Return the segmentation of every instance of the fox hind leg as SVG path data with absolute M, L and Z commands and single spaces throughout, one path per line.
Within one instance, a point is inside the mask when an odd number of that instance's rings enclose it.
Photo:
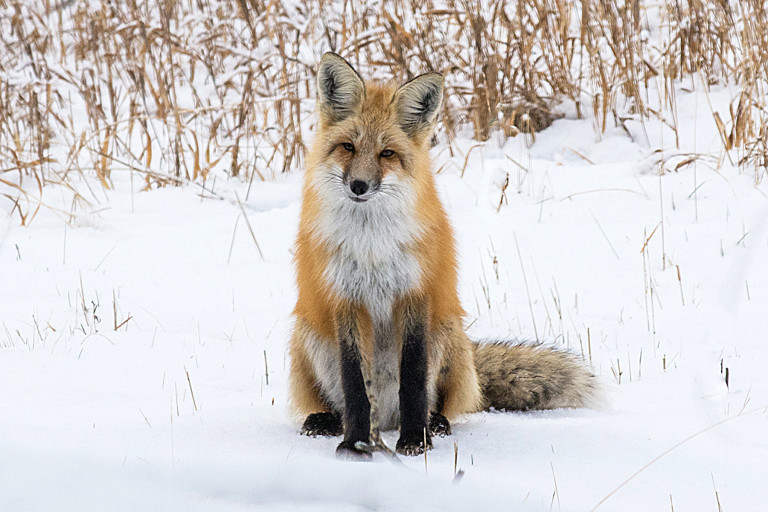
M 301 434 L 313 437 L 320 436 L 325 436 L 329 437 L 338 436 L 343 433 L 343 426 L 341 417 L 339 414 L 328 412 L 313 413 L 308 415 L 302 426 L 301 430 Z
M 429 431 L 432 436 L 444 437 L 450 435 L 451 435 L 451 426 L 449 420 L 445 416 L 438 412 L 431 412 L 429 422 Z
M 293 334 L 290 341 L 289 348 L 291 364 L 289 378 L 289 386 L 292 406 L 298 413 L 309 414 L 315 412 L 333 410 L 329 401 L 325 400 L 321 392 L 322 382 L 318 379 L 318 375 L 310 361 L 311 357 L 308 348 L 319 343 L 317 336 L 301 318 L 297 318 Z

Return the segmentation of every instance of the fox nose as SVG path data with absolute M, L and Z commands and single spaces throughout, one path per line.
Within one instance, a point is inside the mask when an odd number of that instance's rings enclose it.
M 355 180 L 350 183 L 350 188 L 353 193 L 358 196 L 365 194 L 368 189 L 368 185 L 365 181 L 359 180 Z

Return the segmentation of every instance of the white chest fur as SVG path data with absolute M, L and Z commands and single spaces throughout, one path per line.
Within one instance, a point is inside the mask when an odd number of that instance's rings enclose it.
M 364 203 L 355 203 L 348 198 L 346 192 L 336 183 L 318 179 L 321 196 L 322 208 L 320 217 L 314 227 L 315 233 L 332 251 L 329 263 L 324 272 L 324 278 L 336 293 L 351 300 L 365 305 L 374 321 L 385 322 L 390 319 L 393 302 L 396 298 L 417 287 L 421 277 L 421 269 L 418 260 L 412 251 L 412 247 L 419 234 L 418 224 L 413 214 L 413 197 L 409 186 L 394 179 L 385 177 L 381 191 Z
M 332 254 L 322 275 L 334 292 L 352 301 L 365 305 L 374 323 L 375 337 L 373 351 L 373 390 L 378 399 L 380 428 L 392 429 L 397 427 L 399 416 L 399 373 L 400 353 L 393 337 L 392 309 L 395 299 L 418 287 L 422 276 L 421 265 L 412 248 L 420 235 L 419 225 L 414 215 L 414 195 L 410 186 L 392 177 L 384 177 L 380 191 L 365 203 L 356 203 L 350 200 L 340 179 L 341 171 L 336 169 L 328 173 L 319 173 L 313 184 L 320 200 L 320 212 L 312 226 L 313 235 L 325 244 Z M 343 407 L 343 396 L 340 378 L 340 363 L 338 351 L 325 349 L 329 345 L 316 343 L 312 351 L 322 348 L 328 353 L 316 354 L 312 360 L 325 397 L 340 411 Z

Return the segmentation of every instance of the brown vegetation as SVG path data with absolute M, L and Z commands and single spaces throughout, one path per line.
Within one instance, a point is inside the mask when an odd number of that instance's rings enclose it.
M 454 0 L 415 2 L 405 0 L 276 2 L 257 0 L 182 0 L 106 2 L 79 0 L 0 1 L 0 179 L 1 193 L 11 200 L 22 224 L 35 214 L 44 186 L 54 182 L 71 190 L 75 204 L 99 201 L 99 191 L 75 184 L 83 176 L 96 177 L 104 188 L 112 187 L 114 173 L 129 171 L 142 179 L 148 188 L 193 180 L 204 187 L 212 170 L 245 180 L 261 180 L 302 165 L 314 104 L 314 76 L 320 55 L 327 49 L 341 54 L 368 76 L 393 77 L 399 82 L 431 70 L 445 75 L 446 96 L 438 132 L 450 142 L 461 127 L 470 126 L 474 138 L 483 141 L 497 128 L 507 136 L 548 127 L 563 102 L 572 104 L 579 116 L 594 116 L 598 132 L 627 119 L 663 118 L 647 102 L 649 82 L 655 79 L 672 113 L 677 85 L 691 83 L 690 88 L 734 83 L 739 91 L 728 114 L 711 112 L 727 151 L 736 149 L 734 163 L 753 169 L 768 164 L 768 134 L 764 101 L 768 64 L 768 24 L 763 3 L 756 0 L 738 2 L 666 1 L 661 3 L 546 0 L 470 2 Z

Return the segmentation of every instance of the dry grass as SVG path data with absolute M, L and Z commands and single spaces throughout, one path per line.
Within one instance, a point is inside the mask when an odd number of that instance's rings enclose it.
M 563 102 L 572 104 L 579 116 L 593 116 L 598 134 L 629 119 L 659 119 L 677 132 L 675 91 L 681 84 L 732 85 L 739 91 L 728 114 L 711 111 L 729 158 L 761 179 L 768 160 L 768 125 L 764 99 L 768 71 L 768 22 L 762 2 L 645 1 L 605 2 L 596 0 L 460 1 L 452 0 L 417 2 L 402 0 L 271 2 L 259 0 L 183 0 L 103 2 L 80 0 L 0 1 L 0 193 L 10 200 L 20 223 L 27 224 L 42 204 L 43 189 L 50 183 L 65 187 L 73 197 L 72 209 L 102 200 L 94 178 L 106 189 L 114 185 L 116 173 L 130 172 L 148 188 L 194 181 L 205 188 L 212 172 L 244 180 L 263 180 L 301 165 L 312 119 L 315 67 L 323 51 L 338 51 L 367 75 L 403 81 L 428 70 L 444 73 L 448 92 L 439 133 L 451 142 L 459 129 L 470 126 L 474 138 L 484 142 L 495 129 L 506 136 L 535 132 L 551 124 Z M 662 96 L 661 110 L 648 105 L 649 87 L 653 83 Z

